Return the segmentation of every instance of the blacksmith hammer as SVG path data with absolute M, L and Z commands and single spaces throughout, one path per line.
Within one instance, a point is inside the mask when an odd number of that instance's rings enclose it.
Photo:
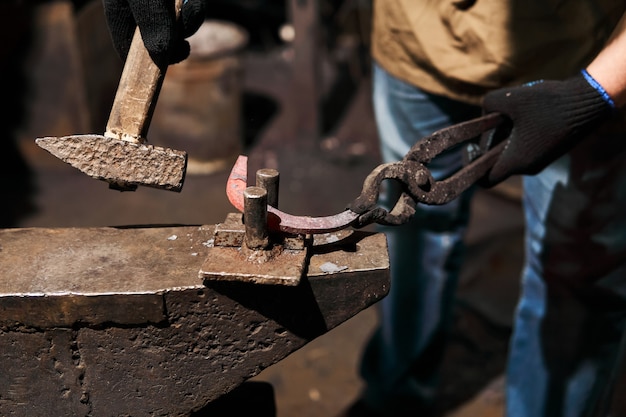
M 140 185 L 179 192 L 182 188 L 187 166 L 187 152 L 145 144 L 149 126 L 166 71 L 155 64 L 145 48 L 137 27 L 123 70 L 104 135 L 89 134 L 60 137 L 47 137 L 35 139 L 37 144 L 58 158 L 94 178 L 107 181 L 111 188 L 123 191 L 133 191 Z M 178 17 L 182 4 L 182 0 L 176 0 L 176 12 Z

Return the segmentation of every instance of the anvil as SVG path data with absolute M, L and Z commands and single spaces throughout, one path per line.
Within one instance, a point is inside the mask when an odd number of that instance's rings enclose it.
M 211 403 L 262 371 L 381 299 L 387 294 L 390 284 L 387 249 L 385 235 L 352 230 L 316 235 L 310 250 L 303 278 L 297 286 L 258 285 L 244 282 L 202 281 L 198 273 L 213 243 L 215 225 L 145 226 L 117 228 L 33 228 L 0 230 L 0 389 L 0 415 L 30 416 L 39 415 L 133 415 L 187 416 Z

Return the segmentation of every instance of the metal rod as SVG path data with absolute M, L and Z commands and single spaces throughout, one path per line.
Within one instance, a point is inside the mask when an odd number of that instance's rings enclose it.
M 278 208 L 279 180 L 279 172 L 275 169 L 267 168 L 259 169 L 256 174 L 256 186 L 265 189 L 267 192 L 267 204 L 275 208 Z
M 269 243 L 267 220 L 267 192 L 264 188 L 258 187 L 247 187 L 244 192 L 244 212 L 245 234 L 245 244 L 251 249 L 263 249 L 267 247 Z

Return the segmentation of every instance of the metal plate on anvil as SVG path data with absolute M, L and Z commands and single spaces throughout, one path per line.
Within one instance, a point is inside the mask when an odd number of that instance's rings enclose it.
M 240 247 L 215 246 L 210 248 L 206 259 L 199 272 L 199 277 L 205 280 L 234 281 L 247 282 L 258 284 L 297 286 L 300 282 L 306 266 L 307 250 L 300 250 L 282 249 L 279 253 L 272 254 L 267 251 L 255 251 Z

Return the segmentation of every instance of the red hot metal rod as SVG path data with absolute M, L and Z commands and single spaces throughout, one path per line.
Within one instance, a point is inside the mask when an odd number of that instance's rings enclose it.
M 285 213 L 273 207 L 268 205 L 268 229 L 272 231 L 277 231 L 295 234 L 317 234 L 328 233 L 347 228 L 353 222 L 360 216 L 351 210 L 347 210 L 335 215 L 322 217 L 296 216 Z M 234 164 L 227 182 L 226 192 L 229 200 L 234 207 L 242 213 L 244 210 L 244 191 L 247 187 L 247 156 L 240 155 Z

